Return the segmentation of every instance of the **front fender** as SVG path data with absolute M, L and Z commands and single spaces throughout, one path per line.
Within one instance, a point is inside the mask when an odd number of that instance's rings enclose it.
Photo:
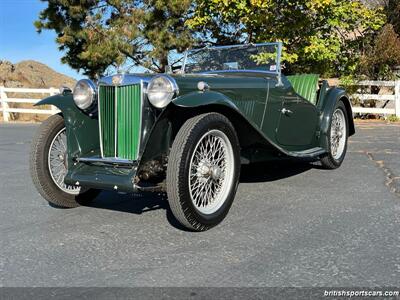
M 176 106 L 185 107 L 196 107 L 213 104 L 223 105 L 236 110 L 236 111 L 240 111 L 239 110 L 230 98 L 221 93 L 213 91 L 207 91 L 203 92 L 194 92 L 184 95 L 173 100 L 173 102 Z
M 173 100 L 174 106 L 188 110 L 198 114 L 212 111 L 220 113 L 226 116 L 232 123 L 238 135 L 241 147 L 244 148 L 250 146 L 262 144 L 263 146 L 285 154 L 290 155 L 290 153 L 278 145 L 261 130 L 259 126 L 252 117 L 248 116 L 232 99 L 221 93 L 213 91 L 207 91 L 203 92 L 195 92 L 184 95 Z
M 46 105 L 53 105 L 60 109 L 62 115 L 65 123 L 67 135 L 69 165 L 72 166 L 73 164 L 72 158 L 95 153 L 99 151 L 99 132 L 98 123 L 96 118 L 92 118 L 76 107 L 71 93 L 65 93 L 46 98 L 35 104 L 35 106 Z
M 224 114 L 230 119 L 238 133 L 239 139 L 241 139 L 241 145 L 249 144 L 255 140 L 260 140 L 260 134 L 255 138 L 251 133 L 257 134 L 257 129 L 247 120 L 236 106 L 231 99 L 220 93 L 212 91 L 194 92 L 186 94 L 175 99 L 164 109 L 155 122 L 154 126 L 151 130 L 141 158 L 141 166 L 149 161 L 160 158 L 160 153 L 163 156 L 168 156 L 171 146 L 176 135 L 186 120 L 198 114 L 214 111 Z M 247 133 L 242 134 L 243 130 Z
M 45 98 L 35 104 L 34 106 L 49 105 L 53 105 L 60 109 L 61 111 L 66 110 L 70 107 L 73 108 L 74 104 L 73 100 L 72 95 L 71 93 L 64 93 L 62 94 L 56 94 L 56 95 Z
M 213 91 L 207 91 L 203 92 L 195 92 L 184 95 L 173 100 L 173 104 L 179 107 L 186 108 L 191 108 L 211 106 L 224 107 L 237 113 L 244 120 L 252 126 L 257 132 L 263 136 L 263 134 L 258 126 L 251 117 L 246 116 L 245 113 L 238 108 L 232 99 L 221 93 Z

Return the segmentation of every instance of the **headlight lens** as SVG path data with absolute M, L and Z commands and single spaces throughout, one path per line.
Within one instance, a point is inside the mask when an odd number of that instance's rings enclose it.
M 176 94 L 178 93 L 178 88 L 176 83 L 174 79 L 168 76 L 164 75 L 159 75 L 161 76 L 154 77 L 150 82 L 147 89 L 147 95 L 149 100 L 152 105 L 158 108 L 162 108 L 168 105 Z
M 91 81 L 87 79 L 83 79 L 78 81 L 73 91 L 73 98 L 75 103 L 80 109 L 85 110 L 86 110 L 91 107 L 95 100 L 96 96 L 96 88 L 95 84 Z

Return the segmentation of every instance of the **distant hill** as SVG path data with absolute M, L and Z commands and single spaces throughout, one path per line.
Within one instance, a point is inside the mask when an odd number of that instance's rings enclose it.
M 45 65 L 39 62 L 31 60 L 24 61 L 14 64 L 8 61 L 0 60 L 0 86 L 16 88 L 58 88 L 62 86 L 66 86 L 72 88 L 74 87 L 76 80 L 72 78 L 57 72 Z M 11 120 L 18 121 L 44 121 L 49 115 L 15 113 L 11 113 L 10 116 Z M 38 99 L 42 98 L 44 94 L 10 93 L 7 93 L 8 97 L 18 97 Z M 17 108 L 33 108 L 32 104 L 24 103 L 9 103 L 10 107 Z M 0 114 L 0 121 L 3 120 L 1 112 Z
M 0 60 L 0 86 L 10 87 L 37 88 L 49 88 L 51 87 L 58 88 L 64 85 L 73 88 L 75 84 L 76 80 L 72 78 L 55 71 L 46 65 L 36 61 L 30 60 L 24 61 L 14 64 L 5 60 Z

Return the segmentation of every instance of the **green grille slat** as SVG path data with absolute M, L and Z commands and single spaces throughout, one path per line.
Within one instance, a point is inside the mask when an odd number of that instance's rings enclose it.
M 105 157 L 115 157 L 115 108 L 114 95 L 115 91 L 114 87 L 110 86 L 100 86 L 100 114 L 99 118 L 100 118 L 102 132 L 101 133 L 103 145 L 103 153 Z
M 103 153 L 105 157 L 117 157 L 123 159 L 136 160 L 138 155 L 140 139 L 141 121 L 141 90 L 140 85 L 118 86 L 100 86 L 100 107 L 99 116 L 101 124 L 101 132 L 103 147 Z M 117 148 L 115 154 L 115 141 L 117 141 Z
M 131 85 L 127 86 L 119 87 L 117 91 L 117 101 L 118 113 L 117 120 L 118 124 L 117 137 L 117 145 L 118 157 L 129 159 L 133 160 L 137 158 L 139 140 L 140 136 L 141 107 L 140 94 L 140 85 Z

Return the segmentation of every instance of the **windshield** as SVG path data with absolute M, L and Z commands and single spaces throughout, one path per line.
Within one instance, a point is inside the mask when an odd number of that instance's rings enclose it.
M 250 44 L 229 46 L 213 47 L 208 47 L 200 49 L 187 51 L 182 68 L 182 73 L 191 73 L 208 72 L 224 70 L 253 70 L 266 71 L 280 74 L 280 65 L 281 43 L 265 43 L 263 44 Z

